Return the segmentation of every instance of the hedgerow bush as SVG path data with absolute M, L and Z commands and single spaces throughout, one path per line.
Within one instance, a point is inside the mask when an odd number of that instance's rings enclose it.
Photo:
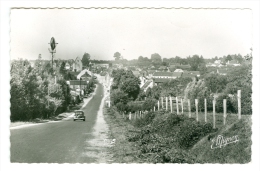
M 147 112 L 144 116 L 143 118 L 140 118 L 133 121 L 133 125 L 137 127 L 142 127 L 147 125 L 151 123 L 155 117 L 155 112 Z
M 152 112 L 150 116 L 148 115 L 150 119 L 146 126 L 142 125 L 139 131 L 134 133 L 132 132 L 127 135 L 127 139 L 131 142 L 135 142 L 139 152 L 138 153 L 140 158 L 147 158 L 148 162 L 157 163 L 194 163 L 196 160 L 194 156 L 191 156 L 186 152 L 203 137 L 214 131 L 212 125 L 203 123 L 197 122 L 193 119 L 188 118 L 182 115 L 178 115 L 169 113 L 165 113 L 159 116 L 159 112 Z M 140 121 L 136 121 L 135 126 L 139 128 L 141 120 Z
M 232 100 L 231 97 L 230 97 L 226 94 L 220 94 L 216 99 L 216 103 L 215 108 L 216 106 L 216 112 L 218 113 L 222 113 L 224 112 L 223 103 L 223 99 L 226 99 L 226 105 L 227 113 L 235 113 L 236 111 L 235 107 L 234 106 L 234 101 L 232 104 Z
M 186 120 L 188 119 L 184 120 L 180 126 L 180 129 L 181 131 L 177 133 L 177 137 L 179 138 L 176 138 L 178 146 L 182 149 L 188 149 L 190 148 L 200 140 L 201 138 L 210 133 L 213 131 L 213 128 L 211 124 L 210 123 L 202 124 L 192 119 Z

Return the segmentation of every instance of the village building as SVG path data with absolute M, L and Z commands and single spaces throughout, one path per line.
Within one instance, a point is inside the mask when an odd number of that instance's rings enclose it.
M 108 69 L 109 68 L 109 64 L 94 64 L 95 67 L 105 68 Z
M 173 72 L 183 72 L 185 71 L 181 69 L 177 69 Z
M 217 72 L 216 73 L 220 75 L 227 75 L 227 68 L 223 69 L 217 69 Z
M 228 66 L 241 66 L 240 62 L 239 64 L 238 61 L 232 60 L 230 61 L 229 61 L 225 64 Z
M 142 88 L 144 92 L 146 92 L 148 88 L 152 88 L 153 86 L 153 81 L 152 80 L 148 80 L 141 86 L 141 90 Z
M 191 78 L 196 77 L 200 77 L 200 72 L 198 71 L 184 71 L 182 75 L 182 77 L 190 77 Z
M 158 85 L 168 81 L 174 79 L 178 78 L 182 76 L 182 72 L 155 72 L 152 77 L 153 81 L 153 85 Z
M 167 66 L 161 66 L 157 69 L 160 71 L 168 71 L 168 70 Z
M 83 65 L 81 60 L 78 56 L 74 61 L 73 66 L 73 71 L 77 72 L 82 71 L 82 69 Z
M 65 68 L 66 70 L 70 70 L 71 67 L 69 63 L 67 62 L 66 61 Z

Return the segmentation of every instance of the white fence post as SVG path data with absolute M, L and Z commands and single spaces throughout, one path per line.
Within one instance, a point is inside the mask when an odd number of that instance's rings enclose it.
M 179 110 L 178 101 L 178 97 L 176 95 L 176 105 L 177 115 L 179 115 Z
M 223 99 L 223 123 L 225 126 L 226 122 L 226 99 Z
M 189 118 L 191 118 L 191 112 L 190 99 L 188 99 L 188 106 Z
M 241 90 L 238 90 L 237 92 L 238 106 L 238 119 L 241 119 Z
M 198 123 L 199 118 L 198 120 L 198 99 L 195 99 L 196 113 L 196 120 Z
M 205 122 L 207 122 L 207 99 L 205 97 L 204 101 L 204 105 L 205 117 Z
M 181 97 L 181 103 L 182 113 L 183 115 L 183 99 Z
M 215 104 L 216 102 L 214 98 L 213 103 L 213 129 L 217 128 L 216 127 L 215 122 Z
M 172 103 L 172 97 L 170 95 L 169 99 L 170 97 L 170 102 L 171 114 L 173 112 Z
M 158 101 L 158 112 L 160 108 L 159 100 Z
M 130 121 L 132 119 L 132 115 L 130 111 L 129 118 Z
M 166 97 L 166 112 L 168 109 L 168 97 Z
M 163 97 L 161 97 L 162 107 L 163 110 Z

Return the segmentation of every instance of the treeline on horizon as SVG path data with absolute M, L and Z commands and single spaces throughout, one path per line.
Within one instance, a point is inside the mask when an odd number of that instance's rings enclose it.
M 141 66 L 146 64 L 147 65 L 154 65 L 152 64 L 158 65 L 169 66 L 167 65 L 173 64 L 188 65 L 192 62 L 191 58 L 197 58 L 202 60 L 202 58 L 205 63 L 211 63 L 217 60 L 220 60 L 223 65 L 229 61 L 234 60 L 239 63 L 241 64 L 245 58 L 249 58 L 250 55 L 248 53 L 245 57 L 240 54 L 230 54 L 219 57 L 217 56 L 210 58 L 205 58 L 201 55 L 197 55 L 197 54 L 190 56 L 186 57 L 182 57 L 178 56 L 166 58 L 167 57 L 162 57 L 157 53 L 151 54 L 151 55 L 150 59 L 149 57 L 139 56 L 138 58 L 129 60 L 128 59 L 124 59 L 122 55 L 118 52 L 115 52 L 113 58 L 114 56 L 114 60 L 105 60 L 91 59 L 91 55 L 85 52 L 81 59 L 83 60 L 84 56 L 88 57 L 89 62 L 99 64 L 115 64 L 120 63 L 124 65 L 134 65 Z M 66 61 L 71 62 L 75 60 L 73 59 L 54 59 L 55 64 L 59 62 L 57 61 Z M 49 60 L 43 59 L 41 60 L 45 61 Z

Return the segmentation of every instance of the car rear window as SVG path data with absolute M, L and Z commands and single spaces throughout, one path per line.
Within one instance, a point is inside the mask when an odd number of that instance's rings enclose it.
M 83 115 L 83 112 L 75 112 L 76 115 Z

